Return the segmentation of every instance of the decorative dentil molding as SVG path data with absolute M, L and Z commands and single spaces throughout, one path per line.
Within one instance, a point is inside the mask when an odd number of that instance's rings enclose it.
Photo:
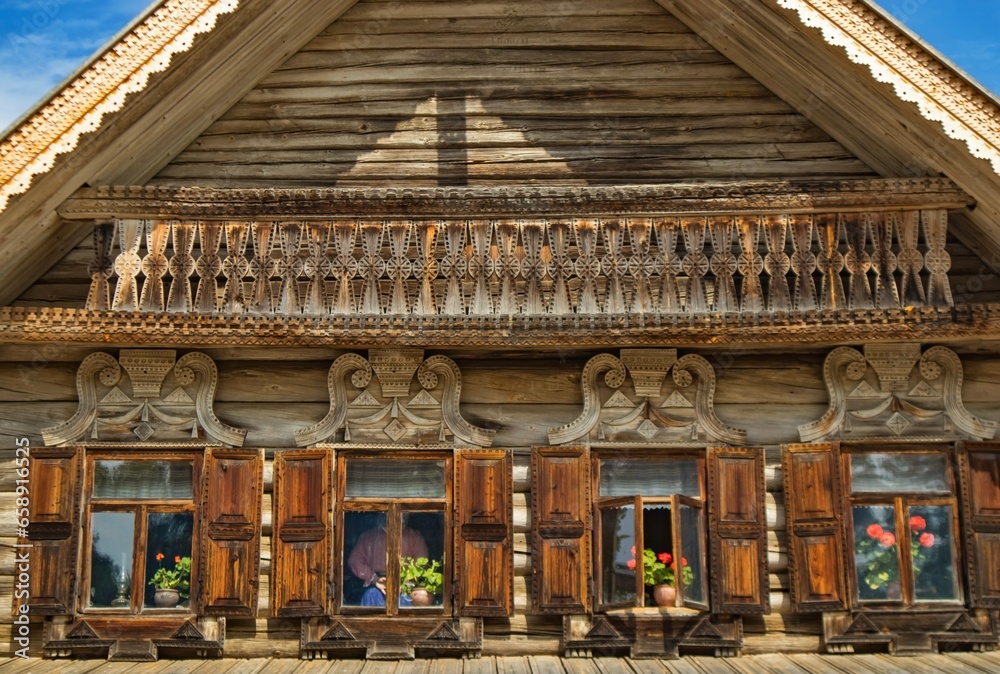
M 213 406 L 219 376 L 214 362 L 203 353 L 191 352 L 177 360 L 175 350 L 122 349 L 117 359 L 104 352 L 92 353 L 84 359 L 77 372 L 78 411 L 67 422 L 42 430 L 44 441 L 50 446 L 86 440 L 158 441 L 200 438 L 203 430 L 205 439 L 236 447 L 242 446 L 247 431 L 225 424 L 216 417 Z
M 364 445 L 382 444 L 430 445 L 446 443 L 451 435 L 455 442 L 480 447 L 491 447 L 495 431 L 478 428 L 464 419 L 460 411 L 461 373 L 455 362 L 440 354 L 426 359 L 422 348 L 380 348 L 370 350 L 367 359 L 357 354 L 346 354 L 335 360 L 329 371 L 330 410 L 326 417 L 315 425 L 295 432 L 295 441 L 300 447 L 330 442 Z M 419 386 L 413 386 L 415 377 Z
M 921 353 L 920 345 L 915 343 L 893 344 L 865 344 L 863 352 L 850 347 L 842 347 L 830 352 L 824 364 L 824 379 L 830 394 L 830 407 L 821 419 L 799 426 L 801 441 L 809 442 L 837 439 L 861 439 L 870 441 L 903 439 L 944 440 L 967 438 L 983 440 L 993 438 L 998 428 L 998 422 L 979 419 L 966 409 L 962 400 L 963 367 L 959 357 L 950 349 L 940 346 L 932 347 Z
M 548 430 L 549 442 L 556 445 L 578 442 L 643 445 L 697 443 L 707 437 L 715 442 L 742 446 L 746 440 L 746 430 L 729 426 L 720 421 L 714 412 L 715 372 L 710 363 L 699 355 L 691 354 L 678 358 L 677 349 L 622 349 L 618 357 L 607 353 L 594 356 L 584 367 L 582 381 L 584 407 L 580 416 L 570 424 Z M 624 384 L 630 377 L 632 385 L 631 394 Z

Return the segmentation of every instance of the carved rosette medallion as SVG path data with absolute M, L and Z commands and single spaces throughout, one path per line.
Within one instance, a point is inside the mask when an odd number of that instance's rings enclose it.
M 596 356 L 585 365 L 582 380 L 584 408 L 580 416 L 568 425 L 548 430 L 549 441 L 554 445 L 585 441 L 596 446 L 626 443 L 631 445 L 696 444 L 707 441 L 737 445 L 745 444 L 746 430 L 728 426 L 719 420 L 714 411 L 715 372 L 709 362 L 700 356 L 691 354 L 678 358 L 677 349 L 622 349 L 619 358 L 607 353 Z
M 439 355 L 424 359 L 423 349 L 386 348 L 370 350 L 367 359 L 357 354 L 346 354 L 337 359 L 330 368 L 328 379 L 331 400 L 330 411 L 318 424 L 294 433 L 299 447 L 329 442 L 365 445 L 374 444 L 438 445 L 449 443 L 486 447 L 491 446 L 495 432 L 479 428 L 464 420 L 460 411 L 461 375 L 457 365 L 449 358 Z
M 997 422 L 984 420 L 969 413 L 962 400 L 963 367 L 958 356 L 946 347 L 933 347 L 921 353 L 920 344 L 869 344 L 862 352 L 850 347 L 840 347 L 829 354 L 824 364 L 824 379 L 830 394 L 830 407 L 821 419 L 798 427 L 803 443 L 836 439 L 860 439 L 868 441 L 906 439 L 934 440 L 975 439 L 983 440 L 993 438 L 998 426 Z
M 203 439 L 232 446 L 242 446 L 247 431 L 223 424 L 214 413 L 213 403 L 218 377 L 216 366 L 208 356 L 200 353 L 189 353 L 178 360 L 173 350 L 127 350 L 121 350 L 118 359 L 104 352 L 94 353 L 85 358 L 77 372 L 78 412 L 66 422 L 41 431 L 46 444 L 51 446 L 85 440 L 119 442 L 175 441 Z

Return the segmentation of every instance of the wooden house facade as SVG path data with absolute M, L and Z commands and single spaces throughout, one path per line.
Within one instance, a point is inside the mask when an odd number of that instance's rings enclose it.
M 0 146 L 0 508 L 0 641 L 8 654 L 135 661 L 175 658 L 411 659 L 505 655 L 663 657 L 776 653 L 922 653 L 994 650 L 1000 641 L 1000 131 L 999 102 L 865 0 L 163 0 L 7 135 Z

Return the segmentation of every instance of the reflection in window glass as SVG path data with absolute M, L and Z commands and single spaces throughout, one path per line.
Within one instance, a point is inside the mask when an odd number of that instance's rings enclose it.
M 694 459 L 644 459 L 640 461 L 626 461 L 608 459 L 600 461 L 601 476 L 599 493 L 600 497 L 616 497 L 640 494 L 647 496 L 668 496 L 676 493 L 687 496 L 700 497 L 699 463 Z
M 864 492 L 949 492 L 947 457 L 941 454 L 857 453 L 850 456 L 852 488 L 855 493 Z
M 405 460 L 351 459 L 346 462 L 346 496 L 352 498 L 374 498 L 387 499 L 410 498 L 445 498 L 445 461 Z
M 121 460 L 123 461 L 94 461 L 94 498 L 137 499 L 193 499 L 193 485 L 192 481 L 193 463 L 188 461 Z
M 954 601 L 958 599 L 958 592 L 953 551 L 952 521 L 952 506 L 914 506 L 909 509 L 908 525 L 910 530 L 914 580 L 914 596 L 916 601 Z
M 93 512 L 91 519 L 90 593 L 89 606 L 97 608 L 130 608 L 132 578 L 131 573 L 132 568 L 135 515 L 130 512 Z
M 149 513 L 147 520 L 147 543 L 145 565 L 146 580 L 143 606 L 148 607 L 155 607 L 154 596 L 157 587 L 151 583 L 159 569 L 164 569 L 171 575 L 167 577 L 176 580 L 170 584 L 180 591 L 180 606 L 189 606 L 190 575 L 194 518 L 193 513 Z
M 682 559 L 675 562 L 680 570 L 680 581 L 683 585 L 683 592 L 686 600 L 694 603 L 707 605 L 708 601 L 707 581 L 703 566 L 704 554 L 702 547 L 703 513 L 702 509 L 688 506 L 682 503 L 680 507 Z
M 853 516 L 855 551 L 855 560 L 858 582 L 859 601 L 898 601 L 902 600 L 899 570 L 898 543 L 895 528 L 895 509 L 891 506 L 867 506 L 855 505 L 852 510 Z
M 623 603 L 632 603 L 636 601 L 636 585 L 637 563 L 635 533 L 635 508 L 631 505 L 601 509 L 601 548 L 603 564 L 602 575 L 602 602 L 606 604 Z
M 342 601 L 344 606 L 385 607 L 385 578 L 387 566 L 387 514 L 383 512 L 366 512 L 344 511 L 344 550 L 346 550 Z
M 437 607 L 443 606 L 443 573 L 445 561 L 445 529 L 444 512 L 407 512 L 402 515 L 402 537 L 401 546 L 399 607 L 404 608 L 432 606 Z

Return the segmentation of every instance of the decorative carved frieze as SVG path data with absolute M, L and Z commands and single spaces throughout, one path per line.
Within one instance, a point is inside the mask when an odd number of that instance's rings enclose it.
M 618 358 L 611 354 L 598 354 L 585 365 L 582 378 L 584 408 L 580 416 L 570 424 L 548 430 L 549 441 L 554 445 L 583 442 L 595 445 L 625 443 L 632 445 L 695 444 L 709 439 L 713 442 L 740 445 L 746 441 L 746 430 L 728 426 L 719 420 L 714 411 L 715 373 L 709 362 L 700 356 L 691 354 L 678 358 L 677 349 L 623 349 Z M 631 388 L 625 385 L 630 378 Z
M 959 357 L 951 350 L 941 346 L 932 347 L 922 353 L 919 343 L 890 344 L 867 344 L 862 352 L 850 347 L 840 347 L 829 354 L 824 365 L 824 378 L 830 394 L 830 408 L 821 419 L 798 427 L 802 441 L 809 442 L 837 439 L 860 439 L 868 441 L 910 439 L 989 439 L 994 437 L 999 423 L 980 419 L 967 411 L 962 400 L 963 369 Z
M 134 350 L 122 349 L 117 359 L 104 352 L 93 353 L 85 358 L 77 372 L 78 412 L 66 422 L 42 431 L 46 444 L 51 446 L 78 441 L 169 441 L 197 439 L 241 447 L 247 431 L 223 424 L 214 413 L 213 403 L 218 377 L 216 366 L 208 356 L 198 352 L 188 353 L 177 361 L 175 350 Z
M 461 376 L 458 366 L 449 358 L 438 355 L 425 359 L 423 349 L 386 348 L 370 350 L 367 359 L 357 354 L 346 354 L 335 360 L 329 371 L 330 411 L 318 424 L 295 432 L 296 443 L 301 446 L 332 442 L 366 445 L 376 444 L 437 445 L 449 442 L 449 435 L 458 444 L 486 447 L 491 446 L 495 431 L 478 428 L 464 419 L 460 411 Z

